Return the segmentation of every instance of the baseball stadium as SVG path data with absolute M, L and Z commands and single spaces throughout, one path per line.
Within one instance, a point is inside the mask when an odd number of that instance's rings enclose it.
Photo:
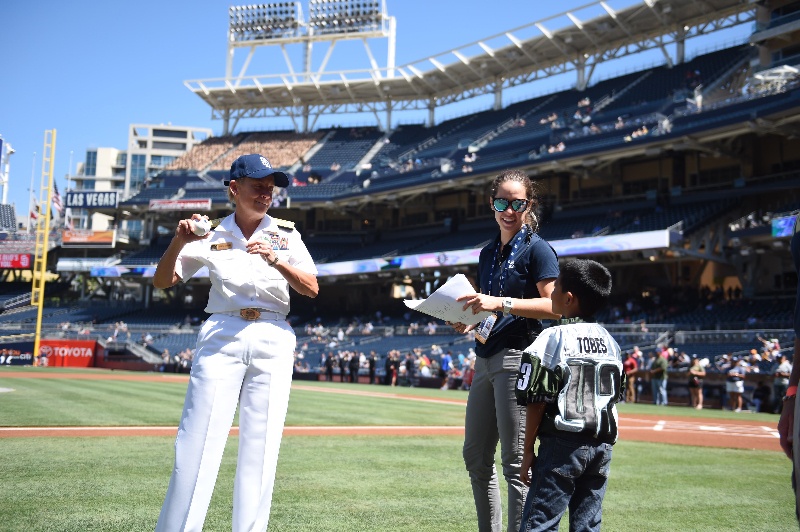
M 156 288 L 158 261 L 169 254 L 178 221 L 206 215 L 215 226 L 235 209 L 227 188 L 234 166 L 246 154 L 263 154 L 290 184 L 276 189 L 268 212 L 300 235 L 316 267 L 319 292 L 313 299 L 293 292 L 287 321 L 297 336 L 290 399 L 275 478 L 269 531 L 467 531 L 479 529 L 463 453 L 467 400 L 475 371 L 475 336 L 406 303 L 429 298 L 458 275 L 479 287 L 479 254 L 498 234 L 490 187 L 498 174 L 512 169 L 534 181 L 536 232 L 563 261 L 588 258 L 607 267 L 614 283 L 608 305 L 596 316 L 632 364 L 619 414 L 619 436 L 603 505 L 604 530 L 796 531 L 791 462 L 782 451 L 777 428 L 795 348 L 797 276 L 790 249 L 800 210 L 800 0 L 626 0 L 594 2 L 543 20 L 526 13 L 502 31 L 407 64 L 396 63 L 396 27 L 389 0 L 305 0 L 229 7 L 226 77 L 185 81 L 186 99 L 201 100 L 221 128 L 130 123 L 127 148 L 90 148 L 64 191 L 54 186 L 52 161 L 58 132 L 46 130 L 37 207 L 28 212 L 0 203 L 0 439 L 5 452 L 0 529 L 11 531 L 153 531 L 170 479 L 187 386 L 215 275 L 206 269 L 169 288 Z M 203 530 L 231 530 L 240 410 L 227 441 Z M 668 360 L 665 405 L 660 403 L 650 367 L 661 355 Z M 336 51 L 361 46 L 367 61 L 338 69 Z M 742 367 L 743 393 L 730 395 L 729 369 Z M 8 171 L 9 144 L 0 140 L 0 174 Z M 706 373 L 699 385 L 691 383 L 695 364 Z M 569 86 L 540 92 L 556 77 Z M 252 119 L 277 125 L 253 130 Z M 660 52 L 657 64 L 641 60 Z

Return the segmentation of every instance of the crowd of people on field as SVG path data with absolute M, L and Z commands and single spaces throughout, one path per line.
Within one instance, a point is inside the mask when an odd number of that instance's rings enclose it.
M 175 373 L 188 373 L 191 369 L 192 363 L 194 356 L 195 349 L 187 347 L 177 353 L 171 354 L 168 348 L 164 349 L 161 354 L 162 362 L 158 369 L 160 372 Z
M 471 384 L 476 356 L 473 348 L 466 349 L 466 353 L 459 349 L 455 354 L 451 349 L 445 350 L 440 346 L 432 344 L 429 349 L 415 348 L 406 353 L 391 348 L 385 355 L 380 355 L 372 349 L 368 354 L 363 351 L 349 350 L 328 351 L 323 354 L 317 370 L 324 380 L 355 383 L 363 382 L 393 386 L 405 386 L 412 387 L 420 385 L 420 379 L 438 379 L 440 389 L 457 389 L 468 390 Z M 299 352 L 295 354 L 296 364 L 304 359 L 303 353 Z
M 722 405 L 735 412 L 750 411 L 780 413 L 783 402 L 774 400 L 784 395 L 792 369 L 791 357 L 783 351 L 777 338 L 766 338 L 756 335 L 759 348 L 754 348 L 745 354 L 735 355 L 730 352 L 714 357 L 703 357 L 664 345 L 644 353 L 636 346 L 624 356 L 623 366 L 628 379 L 626 402 L 639 402 L 639 397 L 650 385 L 653 404 L 665 406 L 669 404 L 667 386 L 668 379 L 679 379 L 689 388 L 689 405 L 697 409 L 703 409 L 703 379 L 710 374 L 724 374 L 725 392 L 722 396 Z M 756 386 L 744 386 L 747 375 L 764 376 L 757 380 Z M 685 374 L 685 379 L 676 375 L 681 373 Z
M 326 324 L 322 318 L 317 318 L 305 325 L 306 339 L 299 344 L 295 356 L 295 372 L 319 372 L 324 380 L 342 382 L 365 382 L 395 386 L 419 386 L 421 378 L 438 380 L 438 386 L 443 389 L 469 389 L 474 368 L 475 354 L 472 348 L 463 348 L 460 344 L 444 346 L 433 343 L 429 346 L 413 348 L 406 352 L 394 349 L 381 353 L 361 347 L 352 341 L 354 336 L 403 334 L 410 335 L 436 334 L 443 325 L 428 320 L 414 321 L 414 316 L 406 313 L 401 320 L 394 320 L 378 312 L 374 315 L 343 319 L 336 325 Z M 636 347 L 625 355 L 626 373 L 631 369 L 627 400 L 636 403 L 640 393 L 652 391 L 655 404 L 668 404 L 666 384 L 671 379 L 684 385 L 687 380 L 689 389 L 688 405 L 702 409 L 702 378 L 708 374 L 725 374 L 727 383 L 722 404 L 734 411 L 750 410 L 779 413 L 781 404 L 772 398 L 781 396 L 792 366 L 778 339 L 754 334 L 752 338 L 754 347 L 748 352 L 725 352 L 715 356 L 700 356 L 688 353 L 679 346 L 665 345 L 643 351 Z M 646 314 L 646 309 L 659 307 L 662 302 L 656 293 L 637 300 L 632 299 L 611 307 L 606 318 L 612 323 L 633 323 L 631 317 Z M 697 305 L 704 307 L 736 303 L 742 299 L 741 289 L 703 286 L 696 298 Z M 326 348 L 318 365 L 310 365 L 307 356 L 320 341 Z M 744 388 L 737 391 L 747 375 L 763 375 L 763 379 Z M 647 336 L 647 323 L 641 320 L 642 339 Z M 657 369 L 662 365 L 667 378 L 659 378 Z M 434 385 L 430 380 L 424 385 Z

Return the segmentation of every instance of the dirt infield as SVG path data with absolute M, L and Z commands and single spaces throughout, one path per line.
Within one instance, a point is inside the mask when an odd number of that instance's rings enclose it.
M 667 407 L 663 415 L 620 415 L 620 440 L 626 440 L 700 446 L 765 450 L 781 452 L 776 426 L 745 419 L 739 420 L 685 417 L 670 414 L 671 407 Z M 37 437 L 139 436 L 174 436 L 178 427 L 141 427 L 0 427 L 0 438 Z M 463 426 L 316 426 L 312 427 L 286 426 L 284 433 L 291 436 L 372 435 L 410 436 L 427 435 L 463 435 Z M 119 380 L 132 381 L 187 381 L 189 376 L 182 375 L 114 373 L 105 371 L 94 373 L 39 373 L 10 371 L 0 374 L 4 378 L 51 378 Z M 359 390 L 323 388 L 295 382 L 292 389 L 321 393 L 330 393 L 444 404 L 467 404 L 464 399 L 446 399 L 375 391 L 371 389 Z M 233 428 L 230 434 L 237 435 L 239 429 Z

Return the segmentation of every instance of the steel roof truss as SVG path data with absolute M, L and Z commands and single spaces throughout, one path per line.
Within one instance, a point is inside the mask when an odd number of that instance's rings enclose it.
M 569 50 L 567 50 L 545 26 L 538 22 L 534 24 L 542 33 L 548 40 L 546 41 L 553 45 L 564 56 L 567 61 L 569 61 L 572 55 Z
M 468 69 L 474 73 L 477 79 L 480 79 L 484 76 L 480 72 L 473 67 L 470 60 L 465 56 L 457 50 L 453 50 L 452 52 L 455 57 L 464 64 Z
M 590 40 L 595 47 L 599 47 L 598 43 L 595 39 L 585 28 L 584 24 L 574 15 L 570 12 L 567 12 L 566 15 L 573 23 L 586 37 L 586 38 Z
M 533 64 L 535 66 L 539 64 L 538 60 L 526 49 L 522 42 L 515 36 L 509 32 L 505 34 L 505 35 Z

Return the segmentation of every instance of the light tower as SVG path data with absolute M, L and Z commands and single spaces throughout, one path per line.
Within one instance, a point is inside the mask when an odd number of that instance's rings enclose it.
M 7 195 L 9 175 L 9 167 L 10 169 L 9 160 L 10 156 L 16 152 L 9 143 L 0 136 L 0 184 L 2 187 L 2 204 L 7 204 Z
M 395 77 L 396 20 L 388 15 L 385 0 L 307 0 L 307 17 L 299 0 L 230 7 L 225 79 L 193 80 L 184 83 L 194 92 L 212 104 L 213 117 L 223 119 L 223 134 L 230 134 L 240 119 L 261 116 L 289 116 L 298 131 L 309 131 L 313 126 L 308 117 L 318 118 L 321 111 L 293 89 L 302 85 L 314 87 L 317 92 L 327 94 L 347 85 L 342 72 L 328 70 L 329 62 L 338 44 L 340 49 L 345 41 L 361 41 L 367 56 L 360 73 L 378 85 L 383 81 Z M 278 51 L 285 62 L 286 72 L 282 74 L 248 74 L 257 51 Z M 381 65 L 369 43 L 377 39 L 386 41 L 386 63 Z M 238 72 L 234 74 L 234 54 L 243 49 L 248 50 Z M 317 64 L 311 57 L 316 48 L 325 54 Z M 353 65 L 358 58 L 348 55 L 348 63 Z M 275 69 L 274 60 L 267 63 L 270 69 Z

